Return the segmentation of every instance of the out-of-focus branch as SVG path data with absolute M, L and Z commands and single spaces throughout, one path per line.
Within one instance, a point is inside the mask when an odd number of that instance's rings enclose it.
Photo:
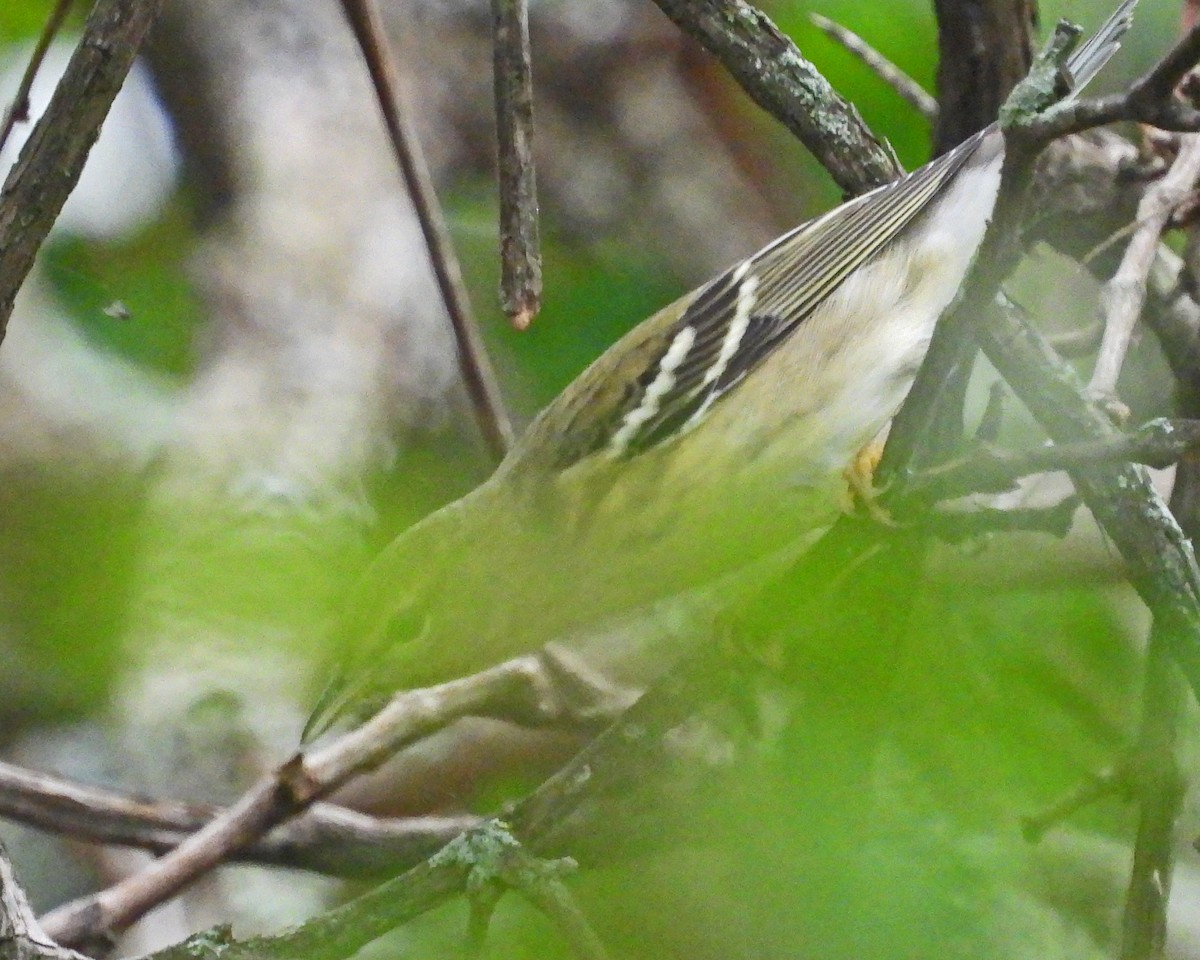
M 16 877 L 10 861 L 4 848 L 0 844 L 0 956 L 8 960 L 86 960 L 81 955 L 54 943 L 40 926 Z
M 969 337 L 979 337 L 987 356 L 1055 442 L 1109 438 L 1116 431 L 1108 417 L 1086 399 L 1076 376 L 1015 311 L 995 308 L 1000 283 L 1016 263 L 1021 206 L 1019 191 L 1027 188 L 1033 162 L 1049 128 L 1037 116 L 1012 119 L 1005 133 L 1019 148 L 1008 152 L 995 213 L 972 271 L 960 291 L 958 303 L 939 325 L 921 373 L 893 428 L 889 449 L 900 433 L 911 444 L 930 422 L 946 375 Z M 1129 566 L 1131 581 L 1170 637 L 1173 655 L 1196 695 L 1200 696 L 1200 571 L 1190 544 L 1142 470 L 1131 465 L 1073 470 L 1071 479 Z M 1200 39 L 1176 48 L 1148 77 L 1185 72 L 1200 55 Z M 1180 61 L 1180 49 L 1188 51 L 1191 62 Z M 1173 81 L 1162 95 L 1172 97 Z M 1161 89 L 1158 80 L 1143 87 Z
M 1102 296 L 1105 318 L 1104 334 L 1089 387 L 1096 394 L 1105 395 L 1114 393 L 1123 362 L 1146 298 L 1148 277 L 1155 260 L 1161 235 L 1173 213 L 1193 192 L 1200 173 L 1200 133 L 1182 136 L 1178 155 L 1167 174 L 1146 189 L 1138 206 L 1136 217 L 1136 229 L 1130 240 L 1117 271 L 1105 285 Z
M 1141 723 L 1130 764 L 1128 788 L 1138 803 L 1138 824 L 1122 922 L 1121 960 L 1154 960 L 1163 956 L 1167 935 L 1167 909 L 1175 859 L 1175 826 L 1180 813 L 1184 787 L 1175 752 L 1183 718 L 1187 715 L 1186 694 L 1171 660 L 1171 642 L 1164 625 L 1156 620 L 1149 642 L 1142 702 Z
M 1032 29 L 1035 13 L 1033 0 L 935 0 L 933 5 L 937 21 L 938 62 L 936 88 L 939 110 L 933 133 L 932 155 L 941 156 L 995 120 L 1008 96 L 1029 74 L 1034 52 Z M 966 343 L 955 361 L 942 369 L 943 393 L 933 420 L 923 439 L 923 454 L 933 462 L 951 453 L 945 445 L 964 432 L 963 411 L 978 345 Z
M 399 76 L 387 48 L 382 23 L 374 0 L 342 0 L 341 4 L 367 65 L 387 130 L 421 226 L 439 289 L 455 335 L 459 367 L 483 440 L 494 461 L 501 461 L 513 441 L 513 429 L 470 305 L 460 267 L 419 140 L 409 120 Z
M 19 158 L 0 191 L 0 340 L 4 333 L 18 292 L 40 248 L 81 173 L 93 142 L 164 0 L 97 0 L 85 25 L 84 32 L 43 117 L 37 122 Z
M 844 26 L 818 13 L 809 13 L 809 18 L 815 26 L 850 52 L 894 90 L 904 100 L 916 109 L 924 119 L 931 123 L 937 120 L 939 109 L 937 100 L 898 67 L 858 35 Z
M 337 876 L 389 876 L 420 861 L 454 837 L 478 823 L 478 817 L 459 816 L 380 819 L 328 804 L 315 804 L 310 810 L 235 854 L 234 860 L 310 870 Z M 161 854 L 173 849 L 222 813 L 219 807 L 164 801 L 153 802 L 0 763 L 0 816 L 45 830 L 93 842 L 135 847 Z
M 29 61 L 20 81 L 16 92 L 0 123 L 0 151 L 4 148 L 17 122 L 29 121 L 30 96 L 35 79 L 52 41 L 59 31 L 74 0 L 57 0 L 30 55 Z
M 1168 622 L 1156 618 L 1150 633 L 1139 730 L 1132 748 L 1132 791 L 1138 802 L 1138 824 L 1123 914 L 1121 960 L 1152 960 L 1163 955 L 1167 937 L 1167 913 L 1176 855 L 1175 835 L 1186 785 L 1179 764 L 1178 750 L 1181 731 L 1190 716 L 1181 682 L 1169 659 L 1175 646 Z M 1193 544 L 1200 533 L 1200 458 L 1194 453 L 1181 459 L 1176 471 L 1169 505 L 1173 515 Z M 1176 168 L 1195 161 L 1193 157 L 1200 135 L 1185 136 L 1176 162 L 1163 181 L 1146 192 L 1156 194 L 1162 207 L 1175 207 L 1183 190 L 1193 191 L 1199 171 L 1193 168 L 1176 173 Z M 1194 353 L 1173 351 L 1171 342 L 1163 342 L 1179 387 L 1179 405 L 1185 416 L 1200 414 L 1200 366 Z M 1152 263 L 1146 262 L 1140 281 L 1143 300 Z M 1190 3 L 1184 9 L 1184 21 L 1194 18 L 1194 8 Z M 1194 282 L 1195 259 L 1189 258 L 1186 265 Z M 1158 234 L 1142 242 L 1159 247 Z M 1193 245 L 1198 237 L 1194 226 L 1188 239 Z M 1180 284 L 1194 290 L 1194 283 Z M 1148 262 L 1152 253 L 1141 254 Z
M 1042 145 L 1024 137 L 1024 121 L 1005 126 L 1005 156 L 992 216 L 973 265 L 960 288 L 957 299 L 939 320 L 926 357 L 904 402 L 893 421 L 880 467 L 884 479 L 916 466 L 927 465 L 920 460 L 935 451 L 924 449 L 942 445 L 951 440 L 938 430 L 938 419 L 947 417 L 947 406 L 957 411 L 963 383 L 961 368 L 978 347 L 971 333 L 975 322 L 990 311 L 1001 283 L 1015 267 L 1021 255 L 1019 237 L 1034 166 Z M 1079 28 L 1061 22 L 1028 78 L 1012 91 L 1005 105 L 1021 103 L 1037 94 L 1037 72 L 1045 73 L 1063 64 Z M 1020 149 L 1013 149 L 1015 137 L 1021 139 Z
M 916 473 L 896 489 L 896 496 L 902 500 L 912 497 L 926 501 L 951 499 L 974 493 L 1004 491 L 1022 477 L 1041 472 L 1078 470 L 1106 464 L 1132 462 L 1163 469 L 1200 446 L 1200 421 L 1159 419 L 1145 424 L 1133 431 L 1102 438 L 1048 446 L 1031 450 L 1009 451 L 986 445 L 965 456 Z
M 494 713 L 498 704 L 505 704 L 510 715 L 520 715 L 543 722 L 590 713 L 589 705 L 576 703 L 578 691 L 548 679 L 538 657 L 531 655 L 509 661 L 480 673 L 429 688 L 402 692 L 368 722 L 328 745 L 298 755 L 259 781 L 234 804 L 181 844 L 140 872 L 100 892 L 57 908 L 42 919 L 47 930 L 62 943 L 77 944 L 103 933 L 123 930 L 146 913 L 263 836 L 269 830 L 308 807 L 359 774 L 375 768 L 404 746 L 445 727 L 456 718 Z
M 1169 631 L 1172 653 L 1194 692 L 1200 691 L 1200 573 L 1190 543 L 1141 468 L 1125 465 L 1071 471 L 1072 478 L 1093 514 L 1125 560 L 1132 583 L 1156 617 L 1161 617 Z M 1038 332 L 1011 311 L 996 311 L 978 329 L 986 354 L 1056 443 L 1111 436 L 1117 431 L 1105 413 L 1088 400 L 1074 370 L 1053 352 Z
M 647 780 L 660 778 L 664 767 L 677 768 L 678 743 L 670 734 L 697 712 L 697 706 L 716 699 L 730 670 L 721 660 L 720 645 L 715 643 L 661 680 L 571 762 L 510 811 L 503 824 L 485 824 L 475 839 L 466 837 L 406 873 L 371 890 L 339 908 L 319 916 L 279 936 L 223 944 L 223 960 L 259 960 L 303 956 L 333 959 L 347 956 L 391 930 L 465 891 L 483 858 L 479 851 L 490 848 L 489 834 L 497 829 L 520 842 L 534 857 L 552 857 L 587 846 L 588 833 L 611 820 L 622 799 L 634 794 Z M 193 955 L 195 938 L 151 956 L 148 960 L 186 960 Z M 556 922 L 570 923 L 564 914 Z

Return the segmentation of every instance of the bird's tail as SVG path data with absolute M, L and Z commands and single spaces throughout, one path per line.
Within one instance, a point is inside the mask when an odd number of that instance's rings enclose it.
M 1133 12 L 1139 0 L 1124 0 L 1107 20 L 1069 59 L 1066 65 L 1072 88 L 1066 99 L 1073 99 L 1082 91 L 1120 47 L 1122 39 L 1132 24 Z

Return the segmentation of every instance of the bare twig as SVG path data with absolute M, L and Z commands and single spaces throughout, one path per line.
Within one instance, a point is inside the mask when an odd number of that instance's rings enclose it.
M 455 335 L 459 368 L 485 445 L 495 461 L 502 460 L 512 443 L 513 430 L 473 315 L 461 271 L 420 144 L 408 118 L 398 71 L 387 49 L 382 22 L 374 0 L 341 0 L 341 5 L 353 31 L 367 65 L 387 130 L 425 237 L 437 283 Z
M 812 23 L 828 36 L 853 54 L 886 83 L 904 100 L 916 109 L 924 119 L 931 123 L 937 120 L 939 102 L 915 81 L 877 50 L 851 30 L 818 13 L 810 12 L 809 17 Z
M 553 921 L 577 960 L 608 960 L 608 953 L 598 935 L 571 895 L 558 872 L 546 870 L 544 864 L 532 860 L 527 854 L 523 854 L 527 862 L 540 869 L 532 881 L 521 886 L 520 891 L 525 897 Z M 530 872 L 530 866 L 522 866 L 523 872 Z
M 498 883 L 489 883 L 481 884 L 468 882 L 466 892 L 468 903 L 468 915 L 465 950 L 468 960 L 480 960 L 486 955 L 487 937 L 497 907 L 504 892 Z
M 39 249 L 81 173 L 89 150 L 164 0 L 97 0 L 85 25 L 84 33 L 43 116 L 36 124 L 20 156 L 0 191 L 0 341 L 3 337 L 18 292 Z
M 1029 142 L 1014 150 L 1008 127 L 1022 128 L 1027 121 L 1016 118 L 1005 127 L 1005 156 L 992 216 L 972 266 L 960 287 L 957 299 L 938 321 L 926 357 L 900 410 L 893 420 L 879 470 L 884 481 L 901 471 L 927 465 L 919 459 L 938 452 L 927 448 L 953 441 L 937 428 L 947 406 L 957 407 L 963 384 L 961 368 L 971 360 L 979 345 L 971 333 L 974 323 L 991 311 L 1002 281 L 1015 267 L 1021 255 L 1019 235 L 1036 159 L 1045 143 Z M 1079 28 L 1061 22 L 1029 75 L 1010 95 L 1001 112 L 1017 104 L 1024 104 L 1037 94 L 1038 74 L 1058 73 Z
M 1149 960 L 1163 956 L 1167 931 L 1167 912 L 1175 855 L 1175 832 L 1185 788 L 1177 754 L 1180 733 L 1189 716 L 1184 692 L 1169 657 L 1177 642 L 1169 633 L 1175 626 L 1157 616 L 1150 632 L 1138 734 L 1133 759 L 1138 775 L 1132 779 L 1138 806 L 1138 824 L 1122 922 L 1122 960 Z M 1193 543 L 1200 534 L 1200 456 L 1194 453 L 1181 459 L 1176 471 L 1170 502 L 1171 511 Z M 1177 354 L 1169 360 L 1180 386 L 1180 405 L 1185 415 L 1200 415 L 1200 363 Z M 1196 240 L 1195 227 L 1189 240 Z
M 1063 538 L 1069 533 L 1080 504 L 1078 496 L 1070 495 L 1054 505 L 1045 507 L 1016 507 L 1008 506 L 1001 508 L 977 506 L 968 511 L 936 510 L 926 513 L 921 522 L 921 531 L 946 543 L 959 543 L 985 535 L 1001 533 L 1026 532 L 1044 533 L 1057 538 Z
M 1103 289 L 1101 299 L 1105 315 L 1104 333 L 1089 387 L 1097 395 L 1113 395 L 1135 325 L 1145 301 L 1148 277 L 1155 260 L 1160 238 L 1175 210 L 1193 191 L 1200 173 L 1200 133 L 1182 136 L 1179 153 L 1167 174 L 1145 191 L 1139 204 L 1136 216 L 1136 230 L 1126 249 L 1119 268 Z
M 672 732 L 693 715 L 701 704 L 713 702 L 730 670 L 721 658 L 721 644 L 712 644 L 665 677 L 566 766 L 512 808 L 503 825 L 491 821 L 456 840 L 422 864 L 351 901 L 275 937 L 222 945 L 222 960 L 261 960 L 265 957 L 345 957 L 398 926 L 465 891 L 476 878 L 498 826 L 536 857 L 555 857 L 565 848 L 581 849 L 600 824 L 610 822 L 622 800 L 636 794 L 645 781 L 669 767 L 681 773 Z M 153 955 L 153 960 L 189 960 L 195 956 L 193 940 Z M 692 793 L 700 783 L 689 783 L 680 788 Z M 696 776 L 711 779 L 711 771 L 696 771 Z M 557 922 L 573 923 L 560 912 Z M 606 853 L 611 844 L 600 841 Z M 597 952 L 580 956 L 603 956 Z
M 1180 257 L 1160 242 L 1148 283 L 1152 309 L 1146 311 L 1146 320 L 1162 347 L 1166 358 L 1177 378 L 1189 376 L 1200 364 L 1200 306 L 1189 291 L 1190 284 L 1184 273 L 1184 264 Z
M 1179 677 L 1170 658 L 1171 644 L 1163 632 L 1167 628 L 1161 619 L 1156 619 L 1150 638 L 1143 695 L 1141 724 L 1134 752 L 1132 786 L 1138 805 L 1138 822 L 1133 861 L 1123 912 L 1121 960 L 1154 960 L 1163 956 L 1167 930 L 1167 907 L 1171 886 L 1175 854 L 1174 829 L 1180 812 L 1184 786 L 1175 755 L 1180 725 L 1187 711 Z
M 1012 116 L 1005 135 L 1020 139 L 1020 149 L 1008 151 L 995 213 L 972 270 L 961 289 L 957 304 L 938 326 L 927 359 L 889 437 L 889 450 L 899 434 L 912 444 L 930 422 L 940 395 L 940 385 L 972 335 L 978 336 L 989 359 L 1056 442 L 1105 438 L 1116 432 L 1108 416 L 1084 399 L 1077 377 L 1046 344 L 1043 338 L 1012 309 L 997 309 L 996 300 L 1000 281 L 1016 262 L 1021 189 L 1029 180 L 1029 170 L 1047 128 L 1038 117 Z M 1131 581 L 1155 615 L 1164 619 L 1174 656 L 1196 695 L 1200 696 L 1200 572 L 1189 542 L 1140 467 L 1110 466 L 1070 471 L 1077 488 L 1129 567 Z M 1171 70 L 1155 69 L 1150 76 L 1177 71 L 1182 76 L 1200 54 L 1199 36 L 1189 45 L 1180 45 L 1165 61 Z M 1171 82 L 1164 95 L 1169 96 L 1175 85 Z M 1191 59 L 1181 61 L 1181 48 Z
M 1190 542 L 1140 466 L 1114 465 L 1071 471 L 1072 479 L 1097 520 L 1128 565 L 1130 580 L 1150 609 L 1169 624 L 1173 656 L 1196 695 L 1200 696 L 1200 574 Z M 1011 310 L 990 312 L 987 323 L 979 323 L 977 330 L 989 359 L 1056 443 L 1111 436 L 1117 431 L 1108 416 L 1087 398 L 1074 370 L 1053 352 L 1038 332 Z
M 1169 466 L 1200 445 L 1200 421 L 1156 419 L 1133 431 L 1096 439 L 1051 445 L 1031 450 L 1008 451 L 984 444 L 964 457 L 921 471 L 905 481 L 895 492 L 900 499 L 915 497 L 924 501 L 952 499 L 974 493 L 997 492 L 1009 489 L 1018 479 L 1035 473 L 1086 469 L 1093 466 L 1122 462 L 1138 463 L 1158 468 Z
M 319 804 L 233 856 L 235 860 L 311 870 L 339 876 L 388 876 L 424 858 L 450 839 L 479 822 L 477 817 L 459 816 L 380 819 L 328 804 Z M 166 854 L 223 812 L 218 807 L 170 802 L 153 802 L 0 763 L 0 816 L 53 832 L 101 843 L 135 847 Z
M 662 11 L 718 59 L 755 102 L 797 136 L 847 194 L 856 195 L 893 179 L 903 171 L 893 154 L 867 127 L 855 107 L 839 95 L 787 37 L 759 10 L 743 0 L 654 0 Z
M 1166 130 L 1193 131 L 1200 129 L 1200 112 L 1173 95 L 1175 88 L 1200 57 L 1200 25 L 1192 27 L 1168 54 L 1125 92 L 1100 98 L 1085 98 L 1061 104 L 1028 122 L 1024 133 L 1041 142 L 1095 127 L 1127 120 L 1146 123 Z
M 86 960 L 81 955 L 55 944 L 47 935 L 38 922 L 16 877 L 4 847 L 0 844 L 0 955 L 10 960 Z
M 255 785 L 233 806 L 170 852 L 141 871 L 94 895 L 61 906 L 43 917 L 42 924 L 55 939 L 67 944 L 79 944 L 105 933 L 122 931 L 150 910 L 179 893 L 196 879 L 214 868 L 315 799 L 305 791 L 299 761 L 293 760 Z
M 121 930 L 265 834 L 269 830 L 364 771 L 375 768 L 403 746 L 443 728 L 456 718 L 489 713 L 499 702 L 543 720 L 572 714 L 576 705 L 555 699 L 558 691 L 548 688 L 538 658 L 529 654 L 472 676 L 429 688 L 401 693 L 364 725 L 324 747 L 294 757 L 246 792 L 240 800 L 149 867 L 101 892 L 60 907 L 42 919 L 47 930 L 63 943 L 75 944 L 98 933 Z
M 1123 765 L 1114 769 L 1102 771 L 1091 776 L 1079 784 L 1066 795 L 1043 810 L 1022 818 L 1022 833 L 1027 842 L 1038 843 L 1049 831 L 1077 813 L 1096 802 L 1114 795 L 1127 795 L 1129 791 L 1128 767 Z
M 494 86 L 498 156 L 497 162 L 500 205 L 501 290 L 503 308 L 516 330 L 526 329 L 540 308 L 542 289 L 541 258 L 538 233 L 538 204 L 533 153 L 533 95 L 527 0 L 493 0 Z
M 11 103 L 5 112 L 3 120 L 0 124 L 0 151 L 4 148 L 17 122 L 29 121 L 30 97 L 33 84 L 50 45 L 60 29 L 74 0 L 57 0 L 31 53 L 30 58 Z
M 504 821 L 494 820 L 460 838 L 433 858 L 439 864 L 470 867 L 465 886 L 471 901 L 468 948 L 475 954 L 481 954 L 489 924 L 499 898 L 507 888 L 520 893 L 555 923 L 572 952 L 580 960 L 607 960 L 607 954 L 599 938 L 575 903 L 562 878 L 577 868 L 575 861 L 569 858 L 542 860 L 530 853 Z

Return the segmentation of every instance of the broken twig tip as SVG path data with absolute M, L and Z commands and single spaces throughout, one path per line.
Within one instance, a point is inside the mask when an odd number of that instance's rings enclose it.
M 533 304 L 523 305 L 507 312 L 511 326 L 516 330 L 520 332 L 524 332 L 529 328 L 540 309 L 540 304 L 534 302 Z

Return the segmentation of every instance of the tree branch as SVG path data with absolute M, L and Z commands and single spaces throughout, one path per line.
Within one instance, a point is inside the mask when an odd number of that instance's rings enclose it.
M 330 804 L 315 804 L 311 809 L 233 855 L 232 860 L 310 870 L 330 875 L 354 877 L 392 875 L 397 871 L 422 860 L 452 838 L 480 822 L 473 816 L 421 817 L 383 820 Z M 220 807 L 166 801 L 152 802 L 0 763 L 0 815 L 44 830 L 97 843 L 135 847 L 162 854 L 174 848 L 223 813 Z
M 933 123 L 937 121 L 939 109 L 937 100 L 915 81 L 861 37 L 846 27 L 816 12 L 809 12 L 809 19 L 820 30 L 855 56 L 873 73 L 881 79 L 928 122 Z
M 513 430 L 493 371 L 479 333 L 456 254 L 417 135 L 408 120 L 399 74 L 387 49 L 383 27 L 375 0 L 340 0 L 366 62 L 394 152 L 396 156 L 423 233 L 437 283 L 454 332 L 459 368 L 484 444 L 495 462 L 501 461 L 512 445 Z
M 35 45 L 12 101 L 0 122 L 0 151 L 2 151 L 17 123 L 29 121 L 30 97 L 33 84 L 50 45 L 60 29 L 68 12 L 73 4 L 73 0 L 57 0 Z
M 579 715 L 595 723 L 594 704 L 575 702 L 579 691 L 548 677 L 538 657 L 530 654 L 504 663 L 480 673 L 429 688 L 402 692 L 365 724 L 327 745 L 299 754 L 263 778 L 235 803 L 167 854 L 142 871 L 98 893 L 57 908 L 42 919 L 45 927 L 60 943 L 77 944 L 102 933 L 121 930 L 257 840 L 268 831 L 363 772 L 376 768 L 402 747 L 447 726 L 454 718 L 494 714 L 497 704 L 505 704 L 510 713 L 545 722 Z
M 43 117 L 36 124 L 18 160 L 9 173 L 0 193 L 0 337 L 2 341 L 18 292 L 42 244 L 78 179 L 100 128 L 164 0 L 97 0 L 88 18 L 81 39 Z
M 938 55 L 937 88 L 939 119 L 934 130 L 933 155 L 941 155 L 996 119 L 999 108 L 1015 85 L 1028 74 L 1033 55 L 1033 26 L 1035 10 L 1034 0 L 934 0 L 937 23 Z
M 23 890 L 17 882 L 13 868 L 4 848 L 0 843 L 0 960 L 87 960 L 81 955 L 57 945 L 47 936 L 34 915 Z
M 1044 142 L 1069 134 L 1122 121 L 1142 122 L 1165 130 L 1188 131 L 1200 130 L 1200 111 L 1186 104 L 1174 95 L 1175 89 L 1200 57 L 1200 24 L 1192 28 L 1165 57 L 1125 92 L 1101 98 L 1081 99 L 1061 104 L 1028 122 L 1025 133 L 1031 139 Z
M 537 189 L 533 151 L 533 95 L 527 0 L 493 0 L 494 92 L 497 135 L 497 170 L 500 204 L 501 306 L 517 330 L 526 329 L 540 308 L 542 292 L 541 256 L 539 242 Z
M 1144 424 L 1135 431 L 1071 443 L 1055 444 L 1031 450 L 1009 451 L 985 444 L 965 456 L 916 473 L 899 484 L 894 495 L 901 502 L 912 498 L 925 502 L 952 499 L 976 493 L 1000 492 L 1011 488 L 1017 480 L 1035 473 L 1078 470 L 1114 463 L 1137 463 L 1162 469 L 1169 466 L 1200 445 L 1200 421 L 1158 419 Z
M 903 172 L 893 154 L 867 127 L 855 107 L 837 93 L 789 39 L 759 10 L 743 0 L 654 0 L 666 16 L 718 58 L 751 99 L 795 134 L 847 194 L 856 195 L 888 182 Z
M 599 825 L 612 822 L 648 781 L 660 788 L 663 769 L 680 770 L 678 742 L 671 733 L 690 718 L 700 705 L 714 701 L 727 681 L 729 667 L 722 659 L 721 644 L 713 644 L 663 678 L 566 766 L 509 811 L 503 828 L 534 856 L 548 858 L 592 848 L 602 856 L 611 852 L 609 843 L 597 843 L 594 834 Z M 339 907 L 279 935 L 222 944 L 221 960 L 263 960 L 267 958 L 336 958 L 348 956 L 398 926 L 434 908 L 466 890 L 479 863 L 475 839 L 464 837 L 422 864 Z M 198 938 L 193 939 L 152 955 L 145 960 L 194 960 Z M 695 791 L 707 770 L 696 770 L 697 781 L 680 785 L 681 792 Z M 485 839 L 497 826 L 486 823 L 477 832 Z M 579 932 L 580 949 L 590 944 L 587 934 Z M 560 915 L 555 922 L 570 924 L 570 918 Z
M 1155 260 L 1161 236 L 1175 211 L 1193 192 L 1200 173 L 1200 133 L 1181 136 L 1179 152 L 1166 175 L 1145 190 L 1136 213 L 1136 227 L 1117 270 L 1104 287 L 1100 298 L 1105 312 L 1104 333 L 1089 387 L 1097 395 L 1113 395 L 1135 326 L 1145 304 L 1148 277 Z

